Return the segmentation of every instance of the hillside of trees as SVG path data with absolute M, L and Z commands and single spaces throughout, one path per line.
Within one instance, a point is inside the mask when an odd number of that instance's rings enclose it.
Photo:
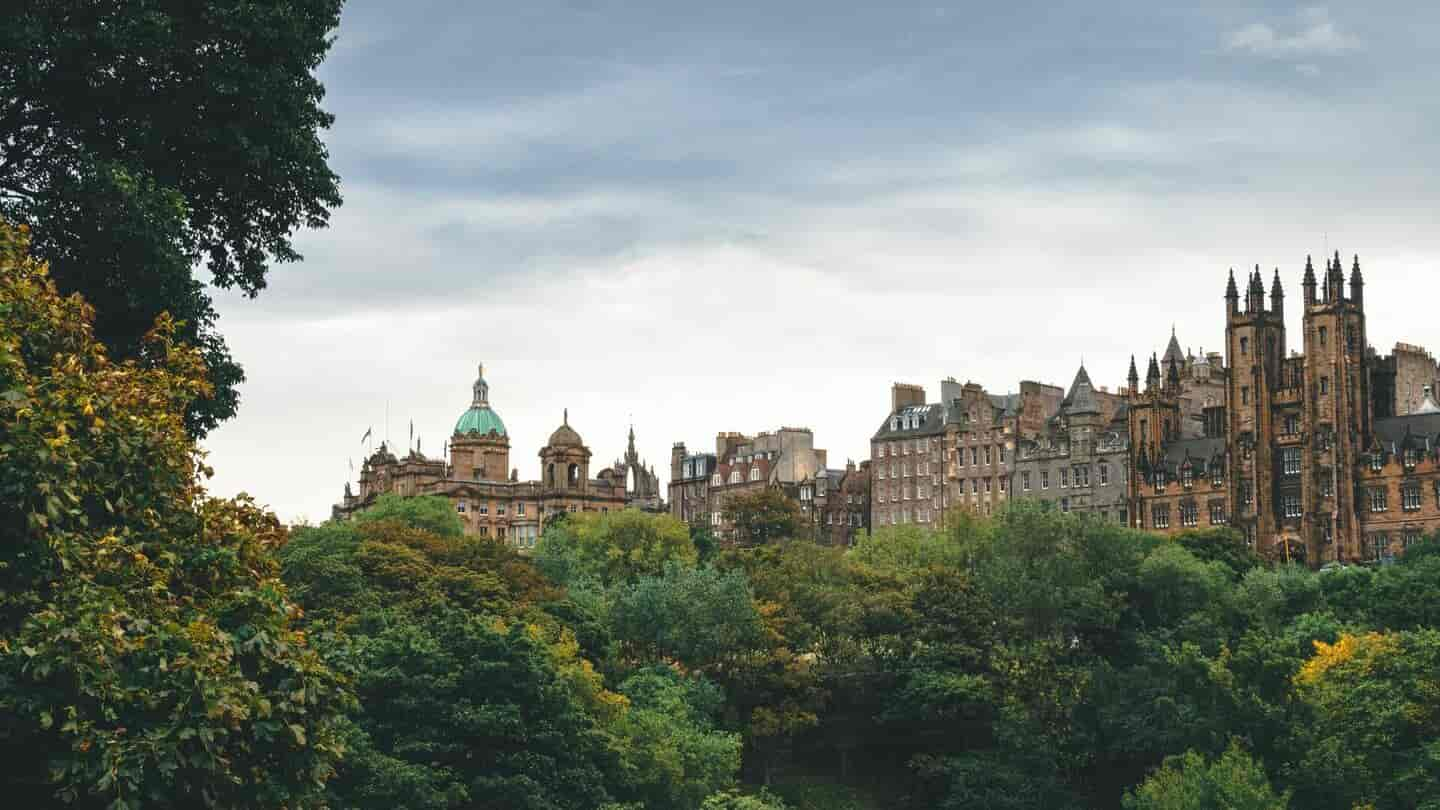
M 17 807 L 692 809 L 859 808 L 1440 808 L 1440 541 L 1421 542 L 1393 566 L 1315 571 L 1261 563 L 1232 532 L 1199 532 L 1168 539 L 1020 504 L 987 521 L 952 515 L 945 530 L 885 529 L 845 550 L 766 533 L 766 544 L 729 550 L 671 518 L 633 512 L 571 516 L 550 526 L 529 558 L 493 540 L 466 537 L 446 500 L 384 498 L 354 521 L 288 528 L 248 498 L 214 499 L 203 488 L 208 471 L 186 419 L 210 387 L 202 352 L 177 339 L 177 324 L 163 315 L 136 350 L 114 360 L 95 337 L 93 309 L 79 296 L 63 297 L 30 251 L 28 231 L 0 224 L 0 757 L 0 790 Z

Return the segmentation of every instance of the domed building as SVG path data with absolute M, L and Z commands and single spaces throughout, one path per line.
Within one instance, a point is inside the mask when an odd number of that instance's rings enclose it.
M 547 519 L 559 513 L 600 512 L 623 509 L 627 504 L 626 476 L 607 469 L 596 480 L 588 477 L 592 453 L 569 422 L 567 408 L 545 447 L 540 450 L 541 480 L 520 481 L 518 469 L 510 467 L 510 438 L 501 416 L 492 408 L 482 365 L 473 384 L 471 404 L 458 418 L 441 458 L 426 457 L 417 446 L 398 458 L 384 442 L 362 464 L 358 494 L 347 483 L 342 501 L 333 508 L 333 516 L 342 520 L 373 504 L 380 495 L 393 493 L 404 496 L 439 495 L 450 499 L 470 535 L 500 538 L 522 549 L 533 548 Z

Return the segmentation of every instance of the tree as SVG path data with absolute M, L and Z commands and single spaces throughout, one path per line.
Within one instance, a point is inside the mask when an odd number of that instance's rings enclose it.
M 1342 803 L 1345 807 L 1369 805 L 1381 810 L 1440 807 L 1440 694 L 1440 629 L 1393 632 L 1343 633 L 1332 645 L 1316 640 L 1314 654 L 1295 675 L 1296 695 L 1312 713 L 1313 721 L 1300 728 L 1292 750 L 1298 753 L 1294 776 L 1298 801 L 1305 807 Z
M 299 260 L 290 238 L 299 227 L 322 228 L 341 197 L 320 134 L 333 120 L 320 106 L 324 89 L 313 73 L 328 51 L 343 0 L 204 0 L 177 4 L 158 0 L 100 0 L 85 3 L 39 0 L 9 11 L 0 32 L 0 215 L 35 228 L 37 254 L 51 262 L 57 284 L 63 292 L 82 292 L 97 310 L 95 332 L 116 357 L 138 357 L 145 349 L 143 338 L 160 312 L 169 312 L 177 324 L 175 335 L 201 350 L 211 386 L 186 409 L 187 429 L 201 436 L 235 413 L 242 374 L 215 328 L 216 312 L 191 268 L 203 261 L 214 285 L 254 296 L 263 288 L 270 264 Z
M 315 807 L 342 750 L 341 713 L 354 703 L 340 676 L 323 662 L 302 631 L 271 554 L 286 536 L 277 519 L 245 498 L 222 501 L 207 498 L 197 482 L 202 457 L 184 428 L 186 407 L 207 385 L 198 351 L 177 343 L 174 322 L 163 316 L 147 339 L 140 359 L 114 363 L 92 335 L 92 309 L 77 296 L 61 298 L 41 265 L 28 257 L 25 234 L 0 223 L 0 471 L 0 722 L 0 789 L 15 806 L 44 807 Z
M 1289 794 L 1276 794 L 1269 782 L 1263 769 L 1233 741 L 1229 748 L 1213 763 L 1194 751 L 1170 759 L 1132 793 L 1126 795 L 1123 804 L 1125 810 L 1285 810 L 1289 805 Z
M 737 734 L 716 730 L 714 718 L 725 698 L 715 685 L 699 677 L 683 677 L 669 667 L 656 667 L 637 672 L 622 683 L 619 691 L 630 699 L 630 707 L 615 728 L 624 741 L 621 757 L 631 792 L 648 807 L 696 810 L 708 794 L 733 786 L 740 766 L 741 741 Z
M 360 523 L 384 521 L 396 521 L 412 528 L 423 530 L 441 537 L 460 537 L 463 533 L 463 524 L 449 500 L 439 496 L 425 496 L 405 497 L 391 493 L 380 495 L 374 504 L 356 515 L 354 519 Z
M 606 586 L 631 581 L 640 576 L 659 575 L 670 560 L 692 565 L 698 556 L 685 523 L 669 515 L 654 515 L 631 509 L 615 512 L 574 514 L 563 522 L 546 528 L 534 553 L 535 564 L 555 582 L 566 585 L 590 578 Z
M 634 659 L 649 662 L 677 661 L 692 669 L 714 666 L 757 649 L 762 641 L 761 622 L 744 575 L 738 572 L 721 572 L 709 567 L 689 568 L 673 561 L 668 563 L 662 575 L 643 577 L 619 590 L 610 611 L 613 631 Z
M 739 494 L 731 497 L 725 502 L 725 517 L 733 526 L 735 543 L 742 545 L 762 545 L 796 537 L 803 522 L 803 518 L 796 503 L 778 489 L 768 488 L 756 492 Z

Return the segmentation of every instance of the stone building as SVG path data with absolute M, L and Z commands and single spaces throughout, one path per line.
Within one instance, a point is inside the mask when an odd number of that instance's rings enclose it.
M 711 519 L 708 494 L 711 478 L 716 470 L 718 462 L 716 454 L 710 453 L 688 454 L 685 443 L 679 442 L 672 446 L 671 473 L 668 489 L 669 507 L 671 515 L 691 525 L 708 525 Z
M 896 383 L 892 388 L 891 412 L 871 439 L 871 510 L 874 526 L 910 524 L 939 525 L 949 509 L 959 508 L 989 516 L 1010 497 L 1012 460 L 1018 438 L 1038 435 L 1059 406 L 1065 392 L 1058 388 L 1028 381 L 1022 382 L 1018 394 L 994 395 L 973 382 L 962 385 L 952 378 L 940 382 L 941 403 L 926 403 L 923 387 Z
M 816 542 L 829 545 L 850 546 L 860 532 L 870 530 L 870 462 L 863 462 L 858 466 L 852 461 L 848 461 L 845 469 L 821 469 L 812 477 L 801 481 L 798 488 L 798 498 L 802 511 L 811 525 Z
M 1372 358 L 1371 378 L 1376 418 L 1407 415 L 1417 412 L 1422 404 L 1425 390 L 1440 391 L 1440 366 L 1429 352 L 1417 345 L 1398 342 L 1390 355 Z
M 435 495 L 449 498 L 469 535 L 498 538 L 522 549 L 533 548 L 546 519 L 561 513 L 602 512 L 624 509 L 629 501 L 623 474 L 590 478 L 591 451 L 568 421 L 568 411 L 539 454 L 541 465 L 541 480 L 519 481 L 518 469 L 510 467 L 510 439 L 500 415 L 490 406 L 488 384 L 483 377 L 483 365 L 472 387 L 472 405 L 459 416 L 448 444 L 448 458 L 429 458 L 412 448 L 400 459 L 383 443 L 362 465 L 358 494 L 347 483 L 342 502 L 334 507 L 332 516 L 342 520 L 369 506 L 382 494 L 392 493 L 403 496 Z
M 1130 511 L 1136 526 L 1163 532 L 1231 524 L 1266 556 L 1318 564 L 1384 559 L 1420 535 L 1440 527 L 1440 409 L 1434 405 L 1433 388 L 1421 387 L 1420 403 L 1407 415 L 1376 416 L 1396 410 L 1400 392 L 1375 380 L 1397 379 L 1400 361 L 1380 359 L 1367 343 L 1363 277 L 1357 257 L 1347 283 L 1338 254 L 1326 267 L 1322 282 L 1307 258 L 1303 279 L 1302 353 L 1288 350 L 1282 285 L 1277 270 L 1268 296 L 1258 266 L 1249 279 L 1243 304 L 1232 272 L 1226 292 L 1226 393 L 1223 405 L 1203 409 L 1201 437 L 1183 437 L 1181 368 L 1171 360 L 1162 369 L 1153 355 L 1143 392 L 1133 366 L 1127 406 L 1131 450 Z M 1417 346 L 1396 353 L 1427 357 Z M 1413 363 L 1419 379 L 1429 374 L 1423 363 Z
M 597 477 L 608 483 L 618 482 L 627 492 L 627 506 L 649 512 L 660 513 L 667 511 L 657 475 L 654 468 L 641 459 L 636 449 L 633 424 L 629 430 L 627 448 L 623 459 L 617 459 L 609 469 L 602 470 Z
M 1019 439 L 1012 475 L 1013 497 L 1052 503 L 1060 511 L 1092 512 L 1107 520 L 1128 524 L 1128 451 L 1127 408 L 1124 396 L 1095 388 L 1082 363 L 1057 412 L 1045 422 L 1045 429 L 1037 435 L 1023 436 Z
M 800 482 L 812 479 L 826 467 L 826 450 L 814 448 L 813 432 L 807 428 L 783 427 L 773 432 L 762 432 L 752 437 L 740 433 L 724 432 L 717 434 L 715 454 L 688 455 L 682 442 L 672 447 L 671 513 L 693 524 L 708 524 L 719 540 L 729 541 L 733 528 L 726 515 L 726 504 L 733 496 L 776 488 L 798 501 Z M 708 469 L 708 483 L 702 483 L 700 477 Z

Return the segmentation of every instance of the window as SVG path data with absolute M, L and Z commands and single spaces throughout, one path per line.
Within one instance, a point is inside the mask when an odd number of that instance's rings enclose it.
M 1183 488 L 1188 489 L 1193 486 L 1193 467 L 1187 463 L 1180 469 L 1180 479 Z
M 478 504 L 477 503 L 476 512 L 481 515 L 488 515 L 489 509 L 488 502 L 482 502 Z
M 1370 535 L 1369 541 L 1370 560 L 1379 561 L 1389 557 L 1389 538 L 1387 533 L 1381 532 Z
M 979 479 L 971 479 L 970 483 L 971 485 L 971 495 L 978 495 L 979 489 Z
M 1240 345 L 1240 354 L 1243 356 L 1248 354 L 1248 337 L 1241 337 L 1239 345 Z
M 1006 448 L 1003 444 L 997 447 L 998 462 L 1002 464 L 1006 463 Z
M 752 466 L 750 472 L 749 480 L 752 482 L 757 482 L 761 480 L 762 472 L 758 466 Z
M 483 525 L 478 528 L 478 532 L 479 536 L 484 537 L 489 537 L 489 527 Z
M 1109 486 L 1109 466 L 1105 462 L 1098 465 L 1097 471 L 1098 483 L 1101 486 Z
M 506 504 L 502 503 L 498 503 L 496 507 L 496 513 L 498 516 L 502 516 L 506 515 L 507 508 Z
M 1324 347 L 1327 344 L 1328 330 L 1326 326 L 1320 326 L 1318 329 L 1318 334 L 1319 344 Z
M 1300 424 L 1298 415 L 1291 414 L 1284 417 L 1284 432 L 1287 434 L 1295 434 L 1300 432 Z
M 1070 471 L 1069 468 L 1061 468 L 1059 472 L 1059 484 L 1060 488 L 1068 488 L 1069 484 L 1069 475 Z
M 1241 404 L 1245 405 L 1249 403 L 1249 390 L 1248 386 L 1241 386 Z
M 1253 506 L 1254 500 L 1253 488 L 1250 481 L 1242 481 L 1239 485 L 1239 498 L 1242 506 L 1247 507 Z
M 738 484 L 742 482 L 742 475 L 739 469 L 733 469 L 729 477 L 729 484 Z
M 1282 473 L 1289 476 L 1298 475 L 1301 471 L 1301 450 L 1297 447 L 1282 448 Z
M 722 476 L 718 473 L 714 473 L 711 478 L 711 486 L 722 486 Z
M 1063 497 L 1060 501 L 1060 510 L 1065 513 L 1068 513 L 1070 510 L 1070 501 L 1068 497 Z
M 1190 502 L 1185 502 L 1180 505 L 1180 518 L 1182 526 L 1189 527 L 1194 527 L 1198 525 L 1198 505 L 1192 501 Z
M 1161 529 L 1169 528 L 1170 518 L 1170 509 L 1168 504 L 1155 504 L 1152 508 L 1152 528 Z
M 1297 494 L 1285 494 L 1280 497 L 1283 516 L 1287 518 L 1297 518 L 1302 516 L 1301 497 Z
M 1209 521 L 1212 526 L 1226 525 L 1227 519 L 1224 502 L 1220 501 L 1214 501 L 1209 504 Z
M 992 448 L 988 446 L 984 448 L 984 463 L 989 466 L 992 462 Z
M 1154 473 L 1153 480 L 1155 492 L 1158 494 L 1163 494 L 1167 484 L 1165 469 L 1157 469 Z
M 1405 529 L 1402 534 L 1402 548 L 1407 550 L 1421 541 L 1422 535 L 1418 529 Z
M 1421 507 L 1421 492 L 1419 482 L 1406 482 L 1401 486 L 1402 502 L 1402 510 L 1409 512 L 1418 511 Z
M 1221 487 L 1224 483 L 1224 470 L 1223 465 L 1217 462 L 1212 462 L 1210 466 L 1210 471 L 1212 487 Z
M 1328 376 L 1321 376 L 1319 382 L 1319 393 L 1322 395 L 1328 394 L 1329 390 L 1329 380 Z
M 1387 511 L 1387 492 L 1385 488 L 1381 487 L 1368 489 L 1367 498 L 1370 512 L 1382 512 Z
M 1371 454 L 1369 458 L 1371 471 L 1381 471 L 1383 468 L 1384 460 L 1383 453 L 1379 452 L 1376 452 Z
M 525 503 L 517 503 L 516 506 L 516 515 L 521 517 L 525 516 L 526 512 Z
M 1022 490 L 1027 492 L 1031 490 L 1031 476 L 1030 472 L 1026 471 L 1021 473 Z
M 979 452 L 977 447 L 970 447 L 970 462 L 971 466 L 978 466 L 979 462 Z
M 986 478 L 984 481 L 984 492 L 988 494 L 991 492 L 992 483 L 990 478 Z
M 1403 464 L 1407 471 L 1413 471 L 1417 464 L 1419 459 L 1419 451 L 1413 448 L 1406 448 L 1402 453 Z
M 1007 483 L 1008 479 L 1003 477 L 999 479 L 999 490 L 1002 494 L 1007 491 Z
M 456 504 L 456 512 L 462 514 L 466 512 L 466 506 L 464 502 L 460 502 Z
M 1089 486 L 1089 471 L 1090 469 L 1088 465 L 1080 465 L 1075 468 L 1075 478 L 1076 486 Z
M 898 416 L 892 416 L 890 423 L 890 430 L 895 431 L 899 430 L 899 420 Z
M 1049 471 L 1040 471 L 1040 488 L 1046 491 L 1049 487 Z

